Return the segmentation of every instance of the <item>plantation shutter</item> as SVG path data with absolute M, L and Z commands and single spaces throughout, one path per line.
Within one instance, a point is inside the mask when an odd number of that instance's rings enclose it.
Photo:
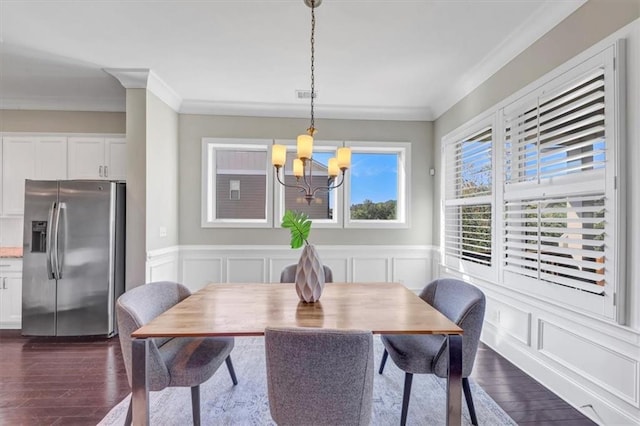
M 607 202 L 605 173 L 606 159 L 606 129 L 605 66 L 596 66 L 584 70 L 579 74 L 561 84 L 545 87 L 504 109 L 504 143 L 503 160 L 504 172 L 502 268 L 505 272 L 599 294 L 604 294 L 605 272 L 608 267 L 606 237 L 610 227 L 610 206 Z
M 445 261 L 448 265 L 459 267 L 462 261 L 488 267 L 492 265 L 492 216 L 493 169 L 492 164 L 493 142 L 493 127 L 485 124 L 465 137 L 454 139 L 445 146 L 444 164 L 445 172 L 445 188 L 444 249 Z
M 593 195 L 566 197 L 554 199 L 508 201 L 505 205 L 505 224 L 504 269 L 517 274 L 576 288 L 595 293 L 602 293 L 604 284 L 605 260 L 604 248 L 605 214 L 604 196 L 600 194 Z
M 572 175 L 580 175 L 580 180 L 589 179 L 599 182 L 604 191 L 602 175 L 605 165 L 605 71 L 603 67 L 598 67 L 559 88 L 522 102 L 518 106 L 509 108 L 505 112 L 504 122 L 505 140 L 503 162 L 504 166 L 505 192 L 522 190 L 518 183 L 553 184 L 554 179 L 567 182 Z

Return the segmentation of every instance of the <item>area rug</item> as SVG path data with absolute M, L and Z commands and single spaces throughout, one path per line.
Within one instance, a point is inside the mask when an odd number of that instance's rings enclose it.
M 201 416 L 203 425 L 275 425 L 270 415 L 267 394 L 264 342 L 262 338 L 238 337 L 235 341 L 235 346 L 231 355 L 239 383 L 234 387 L 224 363 L 210 380 L 201 385 Z M 389 358 L 383 376 L 376 373 L 383 350 L 379 337 L 374 336 L 376 369 L 374 381 L 372 425 L 397 425 L 400 421 L 404 374 Z M 414 375 L 407 424 L 412 425 L 444 425 L 446 409 L 446 381 L 431 375 Z M 190 388 L 168 388 L 162 391 L 150 393 L 150 425 L 192 425 Z M 470 379 L 478 422 L 482 425 L 517 425 L 477 384 Z M 104 426 L 123 425 L 125 419 L 130 395 L 113 408 L 98 425 Z M 470 424 L 469 414 L 463 397 L 463 424 Z

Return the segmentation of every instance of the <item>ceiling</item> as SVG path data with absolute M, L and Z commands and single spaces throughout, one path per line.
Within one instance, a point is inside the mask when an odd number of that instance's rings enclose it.
M 0 0 L 0 109 L 125 111 L 125 90 L 116 77 L 118 70 L 151 71 L 156 82 L 179 112 L 288 117 L 309 116 L 309 99 L 297 99 L 296 90 L 310 90 L 310 32 L 311 10 L 300 0 L 83 0 Z M 585 2 L 587 0 L 324 0 L 316 10 L 315 62 L 316 116 L 322 118 L 433 120 Z

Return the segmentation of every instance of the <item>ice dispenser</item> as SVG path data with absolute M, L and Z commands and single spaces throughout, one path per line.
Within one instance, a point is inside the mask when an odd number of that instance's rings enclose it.
M 31 243 L 31 252 L 46 252 L 47 228 L 47 221 L 32 221 L 32 229 L 31 236 L 32 234 Z

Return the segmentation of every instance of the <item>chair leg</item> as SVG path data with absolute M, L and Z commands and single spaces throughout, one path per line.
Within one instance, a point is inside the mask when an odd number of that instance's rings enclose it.
M 131 426 L 132 422 L 132 401 L 130 400 L 126 417 L 125 421 L 124 426 Z
M 401 426 L 405 426 L 407 417 L 409 402 L 412 382 L 413 374 L 411 373 L 405 373 L 405 378 L 403 398 L 401 418 Z
M 478 424 L 474 406 L 471 392 L 468 378 L 462 378 L 462 385 L 469 412 L 471 419 L 471 424 L 477 426 Z
M 388 351 L 385 349 L 383 354 L 381 362 L 378 373 L 381 374 L 382 374 L 388 357 Z
M 230 356 L 230 354 L 225 360 L 227 367 L 233 383 L 233 385 L 237 385 L 238 383 L 233 366 Z
M 200 426 L 200 395 L 199 386 L 191 386 L 192 409 L 192 413 L 193 421 L 194 426 Z

